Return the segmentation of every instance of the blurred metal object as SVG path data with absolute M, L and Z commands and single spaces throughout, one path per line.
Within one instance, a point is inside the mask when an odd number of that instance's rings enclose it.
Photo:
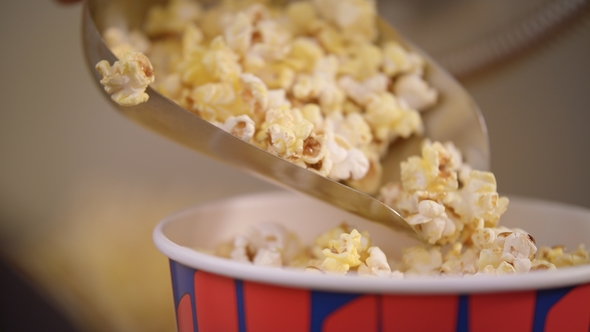
M 365 218 L 409 234 L 416 234 L 398 213 L 373 197 L 293 164 L 239 139 L 213 125 L 161 95 L 148 87 L 149 101 L 133 107 L 123 107 L 113 102 L 113 106 L 122 114 L 142 125 L 214 159 L 248 172 L 272 183 L 310 196 Z M 421 54 L 427 61 L 426 80 L 440 92 L 440 99 L 437 106 L 423 114 L 426 136 L 432 140 L 453 142 L 464 154 L 465 160 L 476 169 L 489 170 L 490 155 L 487 131 L 484 120 L 476 104 L 459 83 L 428 56 L 397 33 L 391 26 L 379 20 L 380 40 L 396 39 L 403 45 Z M 100 75 L 93 67 L 101 60 L 107 60 L 111 63 L 117 60 L 105 43 L 99 32 L 110 26 L 140 27 L 143 17 L 150 6 L 163 1 L 143 1 L 87 0 L 83 12 L 83 43 L 86 59 L 92 75 L 104 94 L 104 89 L 99 85 Z M 385 173 L 381 183 L 399 179 L 399 166 L 401 161 L 420 153 L 420 145 L 424 137 L 415 137 L 394 143 L 383 163 Z
M 445 68 L 458 77 L 466 77 L 474 74 L 495 64 L 515 56 L 545 39 L 553 32 L 569 22 L 574 18 L 580 15 L 590 4 L 590 0 L 554 0 L 540 6 L 535 11 L 519 21 L 485 37 L 447 53 L 440 55 L 439 61 Z
M 499 70 L 501 66 L 520 57 L 538 53 L 555 41 L 564 38 L 567 33 L 588 26 L 587 21 L 590 16 L 590 0 L 475 0 L 471 1 L 449 0 L 398 0 L 396 1 L 378 1 L 379 13 L 407 36 L 418 43 L 440 64 L 460 81 L 482 76 L 487 72 Z

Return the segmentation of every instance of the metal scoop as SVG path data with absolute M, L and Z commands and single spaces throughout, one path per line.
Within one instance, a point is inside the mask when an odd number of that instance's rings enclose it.
M 214 159 L 248 172 L 277 185 L 300 192 L 365 218 L 410 234 L 416 234 L 400 214 L 374 197 L 295 165 L 235 137 L 178 105 L 152 89 L 148 87 L 149 101 L 136 106 L 123 107 L 113 102 L 113 106 L 129 118 L 155 131 Z M 487 170 L 489 166 L 489 146 L 487 132 L 483 117 L 474 101 L 454 79 L 430 58 L 397 33 L 389 24 L 379 20 L 380 40 L 396 40 L 409 49 L 421 54 L 427 63 L 426 80 L 439 91 L 440 99 L 436 107 L 422 114 L 425 127 L 425 136 L 441 142 L 451 141 L 462 151 L 467 162 L 476 169 Z M 123 23 L 129 28 L 140 27 L 147 10 L 153 4 L 162 1 L 102 0 L 89 0 L 85 3 L 83 15 L 83 44 L 88 65 L 97 84 L 102 77 L 93 67 L 101 60 L 108 60 L 111 64 L 117 59 L 107 46 L 101 36 L 101 31 L 110 26 Z M 383 163 L 384 174 L 383 183 L 400 178 L 399 166 L 401 161 L 420 153 L 420 144 L 424 137 L 416 137 L 394 143 Z

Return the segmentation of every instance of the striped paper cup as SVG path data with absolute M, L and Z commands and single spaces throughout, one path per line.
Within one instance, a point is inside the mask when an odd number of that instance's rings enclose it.
M 483 331 L 590 331 L 590 265 L 511 276 L 449 277 L 424 277 L 393 279 L 309 274 L 300 270 L 259 267 L 201 253 L 195 248 L 210 249 L 233 236 L 244 232 L 249 226 L 266 221 L 281 223 L 295 232 L 307 243 L 319 234 L 345 221 L 362 230 L 368 230 L 374 243 L 390 256 L 399 255 L 401 248 L 413 245 L 414 241 L 383 227 L 301 195 L 283 192 L 260 193 L 196 206 L 179 212 L 162 220 L 154 230 L 154 241 L 159 250 L 169 258 L 178 331 Z M 511 197 L 509 208 L 500 221 L 503 225 L 525 229 L 533 234 L 539 246 L 560 244 L 573 248 L 582 243 L 590 244 L 590 210 L 567 205 L 523 198 Z

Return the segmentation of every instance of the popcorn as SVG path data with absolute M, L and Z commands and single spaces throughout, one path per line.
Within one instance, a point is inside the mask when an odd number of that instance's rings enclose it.
M 296 77 L 295 71 L 290 67 L 284 63 L 274 62 L 268 63 L 260 59 L 247 54 L 246 57 L 242 60 L 244 71 L 255 75 L 263 81 L 269 89 L 277 89 L 286 90 L 290 89 L 294 82 Z
M 153 86 L 156 90 L 164 96 L 170 99 L 180 99 L 183 92 L 183 88 L 180 75 L 176 74 L 172 74 L 164 77 L 164 79 L 156 80 Z
M 238 13 L 233 20 L 229 25 L 225 27 L 224 32 L 224 36 L 232 50 L 241 55 L 245 54 L 251 46 L 252 42 L 252 37 L 254 32 L 254 28 L 252 20 L 247 14 L 243 13 Z
M 480 225 L 473 233 L 471 237 L 473 244 L 476 248 L 483 249 L 487 249 L 492 247 L 496 243 L 498 229 L 486 228 Z
M 351 229 L 349 229 L 349 225 L 345 223 L 341 223 L 333 228 L 315 237 L 314 240 L 313 246 L 311 250 L 313 257 L 317 258 L 324 257 L 322 252 L 324 248 L 328 248 L 330 241 L 339 239 L 341 234 L 346 233 L 350 233 Z
M 341 110 L 345 97 L 344 92 L 336 85 L 336 73 L 338 66 L 338 60 L 335 56 L 321 57 L 317 60 L 314 70 L 311 74 L 299 74 L 292 88 L 292 92 L 295 98 L 302 101 L 309 101 L 313 99 L 318 99 L 324 115 L 332 112 Z
M 456 228 L 452 220 L 451 221 L 445 212 L 445 207 L 443 205 L 431 200 L 423 200 L 418 203 L 418 213 L 412 215 L 407 218 L 407 223 L 414 227 L 415 230 L 426 240 L 433 245 L 444 236 L 449 236 L 455 233 Z
M 247 237 L 243 236 L 237 236 L 233 241 L 233 248 L 230 253 L 229 257 L 233 260 L 240 262 L 250 262 L 249 254 L 248 249 L 248 241 Z
M 459 242 L 455 242 L 449 251 L 445 254 L 443 263 L 440 270 L 441 274 L 450 275 L 474 275 L 477 271 L 476 263 L 479 255 L 478 249 L 472 246 L 468 246 L 464 249 L 465 246 Z
M 424 60 L 416 53 L 408 51 L 396 41 L 387 41 L 382 45 L 383 53 L 383 62 L 382 64 L 384 73 L 391 77 L 394 77 L 400 74 L 414 73 L 421 74 L 423 73 Z
M 145 53 L 151 48 L 150 42 L 139 30 L 132 30 L 130 31 L 116 27 L 109 27 L 104 30 L 103 37 L 106 44 L 109 48 L 119 59 L 123 58 L 124 54 L 130 51 L 138 53 Z
M 375 138 L 381 141 L 390 142 L 399 137 L 407 138 L 413 134 L 421 134 L 423 130 L 423 125 L 419 113 L 415 110 L 406 107 L 398 101 L 393 94 L 387 92 L 373 95 L 367 103 L 364 116 L 366 121 L 370 124 L 373 129 L 373 133 Z
M 555 270 L 556 266 L 553 264 L 543 260 L 535 259 L 531 261 L 531 271 L 551 270 Z
M 402 249 L 402 255 L 399 261 L 390 260 L 380 247 L 373 244 L 369 232 L 359 232 L 345 222 L 315 237 L 313 245 L 307 248 L 301 246 L 300 241 L 283 227 L 272 223 L 263 223 L 233 238 L 229 255 L 224 256 L 237 261 L 275 267 L 279 267 L 281 259 L 286 261 L 283 265 L 304 267 L 307 273 L 343 275 L 354 274 L 362 277 L 405 278 L 416 276 L 431 276 L 444 275 L 451 276 L 504 275 L 526 273 L 531 271 L 552 270 L 562 266 L 590 264 L 589 255 L 582 244 L 572 252 L 565 253 L 563 246 L 543 247 L 537 252 L 536 244 L 532 236 L 520 229 L 510 229 L 505 227 L 483 228 L 482 222 L 472 236 L 472 242 L 454 242 L 448 246 L 432 245 L 424 243 Z M 431 202 L 423 201 L 422 205 L 434 210 L 441 209 Z M 549 260 L 567 262 L 563 265 L 554 264 Z M 216 254 L 224 255 L 225 245 Z
M 214 121 L 224 121 L 230 116 L 235 114 L 230 110 L 236 99 L 235 91 L 230 83 L 223 82 L 221 83 L 209 83 L 201 85 L 192 90 L 187 97 L 191 104 L 188 108 L 206 120 L 213 122 Z
M 384 202 L 400 212 L 425 240 L 432 244 L 444 244 L 459 240 L 464 242 L 476 235 L 473 239 L 475 247 L 486 250 L 495 240 L 495 235 L 483 227 L 495 227 L 500 217 L 507 208 L 508 198 L 498 196 L 494 175 L 488 172 L 474 171 L 462 163 L 461 155 L 452 144 L 436 142 L 424 141 L 421 156 L 413 156 L 401 164 L 401 183 L 387 185 L 382 188 L 380 197 Z M 468 175 L 463 174 L 460 184 L 459 175 L 469 169 Z M 420 214 L 420 204 L 428 216 Z M 444 218 L 441 211 L 450 211 Z
M 201 13 L 201 17 L 198 21 L 199 25 L 205 36 L 209 40 L 224 33 L 224 29 L 234 20 L 234 12 L 231 7 L 237 4 L 230 4 L 227 2 L 222 2 L 215 6 L 209 6 Z
M 328 52 L 332 53 L 339 56 L 343 56 L 346 52 L 346 42 L 345 38 L 336 27 L 325 21 L 318 19 L 309 23 L 308 28 L 308 33 L 315 37 L 320 45 Z
M 528 272 L 531 267 L 531 260 L 534 256 L 537 250 L 533 239 L 529 234 L 518 232 L 512 232 L 504 239 L 504 246 L 501 258 L 505 261 L 512 264 L 514 267 L 516 272 Z
M 314 39 L 307 37 L 295 37 L 291 43 L 290 53 L 286 56 L 285 62 L 295 70 L 299 72 L 310 73 L 316 68 L 316 64 L 319 59 L 325 56 L 325 53 L 320 44 Z
M 141 53 L 129 51 L 122 56 L 121 60 L 115 62 L 112 67 L 106 60 L 100 61 L 95 67 L 103 77 L 100 82 L 105 87 L 105 91 L 111 95 L 111 99 L 122 106 L 132 106 L 145 102 L 149 99 L 149 95 L 145 91 L 149 85 L 154 82 L 153 68 L 148 58 Z
M 242 262 L 265 266 L 278 267 L 286 265 L 297 265 L 299 257 L 304 255 L 302 246 L 297 237 L 292 233 L 279 224 L 268 222 L 258 224 L 248 229 L 244 235 L 238 236 L 233 240 L 233 248 L 230 254 L 230 258 Z
M 208 72 L 213 80 L 229 82 L 235 82 L 241 73 L 241 67 L 238 61 L 238 57 L 227 45 L 221 35 L 212 40 L 208 51 L 203 56 L 201 64 Z
M 378 247 L 370 247 L 367 251 L 370 256 L 366 259 L 365 263 L 361 263 L 358 271 L 359 275 L 364 276 L 371 276 L 386 277 L 390 276 L 392 272 L 385 255 Z
M 435 89 L 429 86 L 426 81 L 424 81 L 422 77 L 416 74 L 406 74 L 397 78 L 393 87 L 393 92 L 399 99 L 404 101 L 410 108 L 420 111 L 427 109 L 434 105 L 437 101 L 438 93 Z
M 503 261 L 496 267 L 491 266 L 493 265 L 488 265 L 479 272 L 480 274 L 495 275 L 497 276 L 502 275 L 507 275 L 516 273 L 515 268 L 510 264 L 504 261 Z
M 284 29 L 282 25 L 276 20 L 264 19 L 257 22 L 255 28 L 255 36 L 258 40 L 253 44 L 248 52 L 249 54 L 253 54 L 266 61 L 279 60 L 285 57 L 289 53 L 290 49 L 289 43 L 291 39 L 291 35 L 289 31 Z
M 269 104 L 269 95 L 267 87 L 261 79 L 251 74 L 245 74 L 240 75 L 240 81 L 242 85 L 242 89 L 241 94 L 242 99 L 249 107 L 249 111 L 253 114 L 264 114 L 268 108 Z
M 371 143 L 373 139 L 371 128 L 362 115 L 355 113 L 345 114 L 338 112 L 334 112 L 326 116 L 324 124 L 325 131 L 331 131 L 343 137 L 348 143 L 354 147 L 359 148 L 365 147 Z
M 283 89 L 274 89 L 272 90 L 268 90 L 268 109 L 286 109 L 292 107 L 291 102 L 287 99 L 286 95 L 286 91 Z M 305 105 L 301 111 L 305 109 Z M 321 122 L 321 119 L 316 120 Z
M 442 275 L 502 275 L 526 273 L 531 271 L 550 270 L 563 266 L 590 264 L 590 255 L 582 245 L 572 252 L 565 252 L 563 246 L 537 248 L 533 236 L 520 229 L 511 229 L 501 226 L 490 226 L 485 218 L 480 218 L 469 228 L 461 229 L 462 223 L 453 211 L 453 217 L 446 214 L 445 198 L 447 194 L 465 189 L 457 186 L 446 187 L 434 186 L 442 192 L 431 192 L 423 190 L 408 192 L 403 183 L 389 185 L 381 190 L 382 197 L 404 207 L 403 212 L 416 211 L 406 216 L 409 224 L 414 226 L 427 242 L 403 249 L 401 261 L 395 262 L 390 261 L 379 247 L 373 245 L 368 232 L 361 233 L 345 224 L 340 225 L 317 237 L 310 251 L 312 255 L 308 256 L 307 271 L 311 273 L 321 273 L 341 275 L 353 273 L 363 276 L 398 278 L 405 278 L 417 275 L 425 276 Z M 425 150 L 433 152 L 428 159 L 439 166 L 439 171 L 445 172 L 462 169 L 463 165 L 452 145 L 426 142 Z M 235 259 L 243 259 L 243 254 L 238 249 Z M 470 236 L 458 236 L 462 230 Z M 428 187 L 427 181 L 422 181 L 424 185 L 420 188 Z M 451 246 L 441 246 L 449 242 Z
M 342 65 L 339 69 L 340 74 L 350 75 L 354 78 L 361 81 L 373 77 L 379 73 L 383 58 L 382 50 L 376 45 L 367 42 L 359 45 L 353 45 L 347 50 L 347 54 L 343 56 Z
M 345 274 L 351 267 L 355 267 L 361 264 L 359 251 L 362 251 L 361 240 L 361 234 L 355 229 L 348 234 L 343 233 L 338 240 L 331 240 L 329 243 L 329 247 L 323 250 L 322 252 L 326 258 L 322 265 L 325 272 L 332 274 Z
M 377 44 L 377 18 L 374 0 L 320 0 L 291 2 L 280 8 L 265 2 L 250 1 L 242 2 L 227 1 L 204 7 L 189 0 L 173 0 L 164 5 L 150 6 L 141 31 L 110 28 L 104 32 L 110 47 L 118 54 L 127 50 L 142 51 L 152 60 L 159 74 L 149 82 L 157 91 L 195 114 L 244 140 L 297 165 L 370 193 L 376 192 L 381 184 L 382 166 L 380 160 L 391 143 L 398 139 L 421 134 L 423 127 L 418 109 L 425 103 L 431 103 L 432 88 L 425 89 L 426 82 L 403 78 L 399 75 L 422 74 L 424 63 L 419 55 L 409 52 L 393 41 Z M 393 62 L 399 67 L 396 75 L 386 70 Z M 394 83 L 399 86 L 404 98 L 395 95 Z
M 292 1 L 287 4 L 286 10 L 286 14 L 288 18 L 291 25 L 291 29 L 294 33 L 303 35 L 307 33 L 310 22 L 314 22 L 317 18 L 317 14 L 315 9 L 312 3 L 303 1 Z
M 400 212 L 424 240 L 431 244 L 440 245 L 457 241 L 465 242 L 471 239 L 478 250 L 489 249 L 496 239 L 496 233 L 486 227 L 494 227 L 507 206 L 508 200 L 498 195 L 493 174 L 486 172 L 472 171 L 462 160 L 460 152 L 450 143 L 431 142 L 427 140 L 423 144 L 421 156 L 413 156 L 401 164 L 401 182 L 388 184 L 382 187 L 379 196 L 382 201 Z
M 191 51 L 183 50 L 183 45 L 182 41 L 176 40 L 165 40 L 152 40 L 149 50 L 145 53 L 149 58 L 152 64 L 156 69 L 158 74 L 155 78 L 155 82 L 160 82 L 168 80 L 168 76 L 180 76 L 183 80 L 185 76 L 183 71 L 179 70 L 179 68 L 185 69 L 186 65 L 184 64 L 191 55 L 204 46 L 194 45 L 190 46 Z
M 455 192 L 458 188 L 458 182 L 456 172 L 451 171 L 453 166 L 448 167 L 447 163 L 452 160 L 444 147 L 439 142 L 431 143 L 427 141 L 423 146 L 421 156 L 411 156 L 408 160 L 401 163 L 401 182 L 405 190 L 411 192 L 420 191 L 425 191 L 437 193 L 446 191 L 451 192 Z
M 482 228 L 483 222 L 480 222 L 480 224 L 473 234 L 472 239 L 475 248 L 480 248 L 481 250 L 477 263 L 479 271 L 483 273 L 523 273 L 531 270 L 535 259 L 535 254 L 537 250 L 534 239 L 527 233 L 519 229 L 508 229 L 503 227 L 497 228 Z M 540 269 L 543 264 L 547 269 L 552 267 L 543 262 L 537 261 L 534 266 Z
M 580 244 L 574 251 L 567 253 L 564 246 L 542 247 L 539 250 L 539 258 L 545 262 L 545 264 L 550 264 L 556 267 L 573 266 L 586 264 L 590 264 L 590 254 L 585 248 L 583 244 Z
M 405 275 L 433 275 L 438 274 L 443 262 L 442 259 L 442 255 L 440 251 L 437 247 L 432 247 L 428 248 L 419 245 L 404 249 L 403 252 L 402 261 L 406 269 Z
M 359 105 L 366 106 L 373 94 L 380 94 L 386 92 L 389 84 L 389 79 L 386 75 L 379 73 L 360 82 L 356 80 L 351 76 L 347 75 L 342 76 L 338 81 L 338 85 L 342 88 L 346 95 Z
M 282 267 L 282 258 L 280 252 L 273 249 L 260 248 L 253 259 L 254 266 L 255 265 L 273 267 Z
M 204 38 L 203 32 L 200 29 L 196 24 L 191 23 L 187 25 L 185 31 L 184 29 L 181 42 L 182 50 L 182 54 L 184 58 L 189 57 L 192 53 L 201 49 Z
M 261 131 L 256 135 L 259 142 L 265 141 L 268 145 L 268 151 L 276 155 L 289 160 L 297 161 L 305 157 L 310 158 L 310 162 L 315 161 L 312 159 L 321 159 L 325 150 L 321 148 L 317 148 L 314 144 L 319 142 L 313 135 L 313 124 L 304 119 L 299 109 L 293 109 L 272 109 L 266 112 L 266 117 L 265 121 L 261 126 Z
M 369 164 L 368 169 L 364 177 L 359 180 L 350 179 L 345 182 L 347 185 L 355 189 L 371 195 L 374 195 L 379 189 L 381 185 L 381 181 L 383 170 L 383 168 L 376 153 L 367 150 L 367 146 L 359 149 L 364 152 L 367 157 Z
M 352 41 L 361 41 L 365 40 L 372 41 L 377 37 L 376 16 L 376 5 L 374 1 L 356 0 L 314 0 L 313 2 L 318 10 L 319 14 L 338 28 L 344 37 Z
M 454 212 L 460 216 L 464 224 L 473 224 L 482 219 L 487 227 L 492 227 L 496 225 L 500 217 L 507 209 L 508 201 L 507 197 L 500 197 L 496 191 L 496 183 L 494 175 L 489 172 L 474 171 L 469 172 L 469 177 L 464 184 L 462 188 L 454 192 L 448 194 L 444 201 Z
M 330 133 L 326 142 L 327 156 L 330 159 L 331 167 L 328 174 L 329 177 L 335 180 L 345 180 L 349 179 L 356 180 L 363 178 L 369 169 L 369 162 L 365 155 L 360 150 L 353 147 L 348 141 L 338 134 Z
M 323 128 L 325 120 L 321 112 L 321 108 L 317 104 L 309 103 L 301 107 L 301 112 L 304 118 L 313 124 L 315 128 Z M 284 92 L 284 90 L 281 91 Z M 333 113 L 336 114 L 338 113 Z
M 165 6 L 160 6 L 156 5 L 151 7 L 150 8 L 147 14 L 144 30 L 148 35 L 153 37 L 171 34 L 178 34 L 182 33 L 186 26 L 192 22 L 196 21 L 200 16 L 202 10 L 198 2 L 187 0 L 172 0 Z
M 369 194 L 374 194 L 401 214 L 425 242 L 403 250 L 400 261 L 389 260 L 379 246 L 373 246 L 369 234 L 342 224 L 318 236 L 311 247 L 305 248 L 293 233 L 275 223 L 262 223 L 251 228 L 219 247 L 216 254 L 244 263 L 270 267 L 292 266 L 305 267 L 309 273 L 343 274 L 354 273 L 362 276 L 402 278 L 418 275 L 499 275 L 529 272 L 590 263 L 590 253 L 582 246 L 568 253 L 562 246 L 537 248 L 532 236 L 520 229 L 510 229 L 497 225 L 508 204 L 508 199 L 498 194 L 493 173 L 474 170 L 464 162 L 461 153 L 452 143 L 424 141 L 420 155 L 410 157 L 401 164 L 401 182 L 381 184 L 384 165 L 380 161 L 395 140 L 423 134 L 422 113 L 438 103 L 438 91 L 427 83 L 427 68 L 424 59 L 395 40 L 378 40 L 376 5 L 374 0 L 318 0 L 290 2 L 279 9 L 266 1 L 224 1 L 205 7 L 191 0 L 170 0 L 166 6 L 153 6 L 148 11 L 142 31 L 111 27 L 102 33 L 106 42 L 118 59 L 111 67 L 107 61 L 100 61 L 95 67 L 103 77 L 101 82 L 113 100 L 126 107 L 148 101 L 146 90 L 149 85 L 181 106 L 229 133 L 290 162 Z
M 255 122 L 246 115 L 241 115 L 236 117 L 232 116 L 228 117 L 224 123 L 218 125 L 219 127 L 244 141 L 249 142 L 252 138 L 254 134 L 255 130 Z

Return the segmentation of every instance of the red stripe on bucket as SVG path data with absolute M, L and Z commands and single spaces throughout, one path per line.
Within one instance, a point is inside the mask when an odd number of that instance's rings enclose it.
M 487 294 L 473 295 L 469 296 L 469 330 L 473 332 L 488 331 L 531 331 L 533 327 L 534 312 L 535 308 L 536 295 L 535 291 L 529 291 L 525 292 L 518 292 Z
M 194 330 L 193 310 L 191 302 L 190 294 L 183 295 L 178 304 L 177 311 L 177 327 L 179 332 L 193 332 Z
M 237 302 L 235 292 L 235 283 L 233 279 L 220 276 L 201 271 L 197 271 L 194 276 L 195 300 L 198 331 L 202 332 L 215 331 L 238 331 L 238 323 Z
M 322 332 L 362 331 L 371 332 L 377 332 L 379 328 L 378 302 L 379 300 L 377 296 L 367 296 L 369 295 L 360 297 L 349 302 L 339 308 L 326 318 L 322 328 Z
M 456 331 L 459 302 L 459 297 L 455 295 L 443 296 L 418 296 L 414 295 L 402 296 L 383 296 L 382 303 L 382 331 L 435 331 L 439 332 L 448 331 Z
M 308 331 L 310 326 L 310 309 L 311 299 L 310 292 L 306 290 L 279 287 L 250 282 L 243 282 L 244 311 L 245 315 L 245 325 L 247 331 Z
M 545 332 L 554 332 L 569 331 L 573 332 L 580 331 L 586 332 L 590 330 L 590 284 L 579 286 L 571 290 L 558 301 L 549 311 L 546 318 L 545 327 Z

